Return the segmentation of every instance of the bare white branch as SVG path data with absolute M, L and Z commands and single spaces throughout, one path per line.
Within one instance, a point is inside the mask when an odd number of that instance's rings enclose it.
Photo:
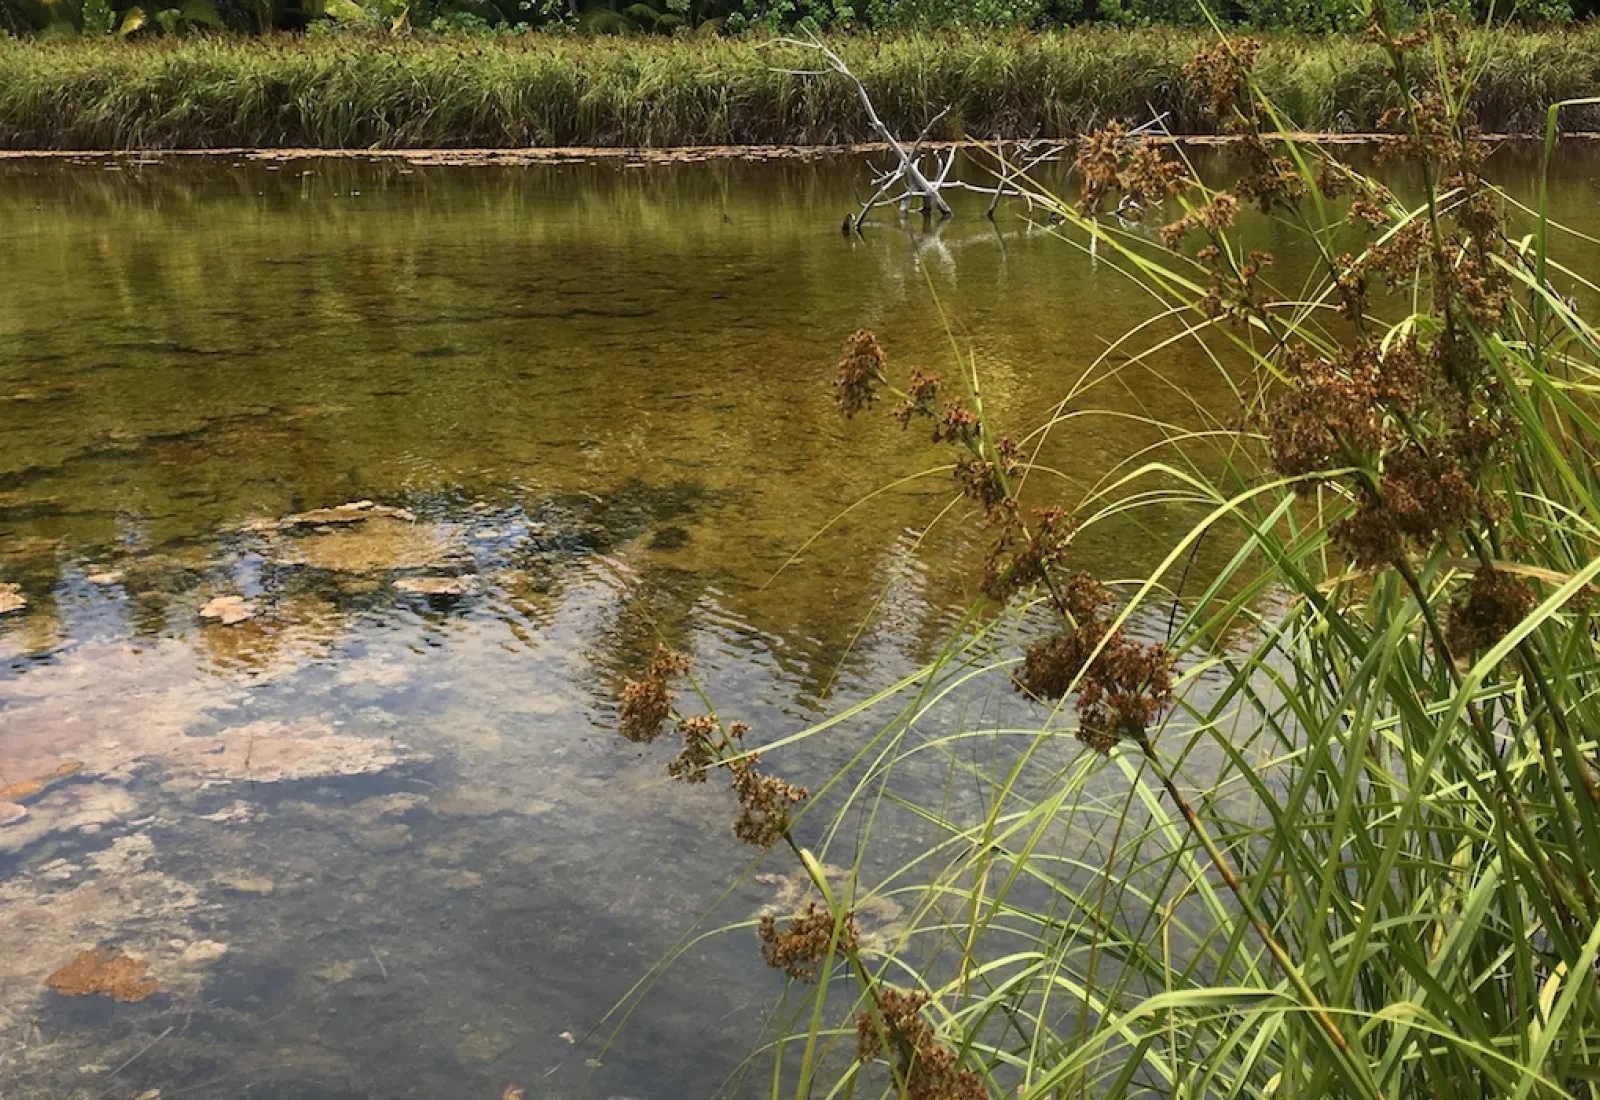
M 839 55 L 813 34 L 806 39 L 786 37 L 774 40 L 773 45 L 787 45 L 816 52 L 825 60 L 832 71 L 844 77 L 854 85 L 870 126 L 879 139 L 889 147 L 899 162 L 898 174 L 908 182 L 910 192 L 937 210 L 942 218 L 952 217 L 952 211 L 934 183 L 928 179 L 916 163 L 915 155 L 926 135 L 944 112 L 930 123 L 909 154 L 879 116 L 864 85 Z

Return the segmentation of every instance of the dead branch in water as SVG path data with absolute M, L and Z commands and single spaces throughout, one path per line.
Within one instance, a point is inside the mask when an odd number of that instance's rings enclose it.
M 824 59 L 828 68 L 813 70 L 778 70 L 796 75 L 825 75 L 830 71 L 846 78 L 854 85 L 872 130 L 896 158 L 897 163 L 874 181 L 875 190 L 857 215 L 847 220 L 845 228 L 859 233 L 866 216 L 878 205 L 898 205 L 904 213 L 909 210 L 913 201 L 921 198 L 925 217 L 936 211 L 943 220 L 954 214 L 940 192 L 946 184 L 957 153 L 953 148 L 943 158 L 935 157 L 937 168 L 931 180 L 919 165 L 921 148 L 934 127 L 950 110 L 947 106 L 930 120 L 908 151 L 900 142 L 879 116 L 862 81 L 854 75 L 842 58 L 818 38 L 812 36 L 808 39 L 779 38 L 773 44 L 788 45 L 815 52 Z

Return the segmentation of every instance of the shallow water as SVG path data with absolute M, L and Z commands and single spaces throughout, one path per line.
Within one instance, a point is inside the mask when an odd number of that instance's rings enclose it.
M 737 1074 L 781 988 L 745 929 L 696 944 L 656 985 L 612 1044 L 606 1014 L 699 917 L 734 923 L 795 899 L 781 862 L 740 881 L 751 854 L 732 839 L 727 792 L 666 784 L 667 746 L 627 746 L 613 734 L 613 698 L 661 637 L 691 654 L 718 709 L 769 741 L 839 708 L 930 657 L 967 604 L 976 528 L 957 519 L 923 531 L 953 492 L 938 472 L 832 519 L 874 489 L 942 458 L 880 414 L 842 421 L 827 388 L 844 335 L 873 327 L 896 363 L 951 373 L 957 352 L 977 367 L 989 411 L 1018 428 L 1038 423 L 1112 338 L 1146 316 L 1150 303 L 1114 270 L 1012 216 L 991 227 L 976 206 L 936 235 L 883 228 L 850 242 L 836 228 L 864 174 L 857 161 L 450 168 L 316 159 L 281 163 L 0 162 L 0 580 L 19 583 L 28 606 L 0 618 L 0 798 L 25 812 L 0 828 L 0 1096 L 498 1097 L 509 1084 L 539 1095 L 698 1097 L 750 1089 Z M 1070 500 L 1152 434 L 1137 417 L 1185 421 L 1232 400 L 1214 365 L 1187 351 L 1096 391 L 1090 405 L 1123 414 L 1071 421 L 1046 449 Z M 79 950 L 101 945 L 144 958 L 160 991 L 137 1004 L 59 995 L 43 982 Z M 1081 564 L 1111 576 L 1137 573 L 1189 517 L 1175 513 L 1082 540 Z M 864 720 L 771 758 L 785 776 L 816 783 L 872 725 Z M 1593 219 L 1592 153 L 1563 161 L 1556 214 Z M 1256 223 L 1288 277 L 1304 261 Z M 1502 157 L 1502 176 L 1526 192 L 1526 159 Z M 283 517 L 359 501 L 372 507 L 297 521 Z M 1018 706 L 1000 690 L 976 701 L 996 712 Z

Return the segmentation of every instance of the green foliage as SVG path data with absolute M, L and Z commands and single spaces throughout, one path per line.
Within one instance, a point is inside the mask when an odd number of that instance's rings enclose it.
M 852 87 L 833 76 L 795 76 L 775 69 L 813 67 L 815 58 L 709 32 L 673 37 L 391 35 L 396 20 L 425 18 L 397 0 L 381 17 L 310 36 L 79 39 L 57 42 L 17 39 L 0 44 L 0 148 L 136 148 L 244 146 L 377 147 L 831 143 L 864 140 L 868 127 Z M 1138 123 L 1161 111 L 1176 132 L 1205 133 L 1215 126 L 1184 66 L 1213 37 L 1205 32 L 1129 32 L 1087 28 L 1066 32 L 951 31 L 843 36 L 834 41 L 893 129 L 914 134 L 945 106 L 952 109 L 933 136 L 1071 135 L 1111 118 Z M 1539 132 L 1546 101 L 1600 94 L 1600 26 L 1555 33 L 1500 31 L 1475 34 L 1483 64 L 1471 101 L 1485 127 L 1500 132 Z M 1257 62 L 1258 79 L 1297 127 L 1309 130 L 1370 132 L 1393 101 L 1384 77 L 1382 51 L 1350 36 L 1317 41 L 1269 38 Z M 1573 129 L 1600 128 L 1600 109 L 1579 108 L 1568 119 Z
M 775 34 L 794 28 L 800 28 L 816 32 L 834 29 L 848 29 L 856 24 L 857 11 L 844 0 L 740 0 L 739 6 L 726 15 L 724 25 L 732 33 L 755 32 Z
M 1142 27 L 1160 24 L 1176 26 L 1202 26 L 1205 22 L 1204 12 L 1197 0 L 1100 0 L 1099 9 L 1102 18 L 1109 23 L 1120 26 Z
M 1050 6 L 1048 0 L 869 0 L 867 7 L 870 26 L 886 28 L 928 28 L 958 26 L 1034 26 L 1043 23 Z M 1066 21 L 1077 12 L 1058 10 L 1054 13 L 1059 21 Z
M 218 24 L 237 31 L 302 30 L 326 18 L 354 27 L 404 29 L 425 27 L 438 34 L 518 34 L 532 28 L 570 26 L 596 34 L 639 33 L 672 34 L 683 28 L 707 28 L 735 34 L 774 34 L 803 28 L 812 31 L 1008 27 L 1057 28 L 1090 22 L 1122 27 L 1207 26 L 1199 0 L 641 0 L 629 5 L 616 0 L 418 0 L 404 7 L 404 20 L 395 13 L 396 0 L 216 0 Z M 1358 31 L 1362 20 L 1360 0 L 1231 0 L 1212 9 L 1224 24 L 1263 30 L 1320 33 Z M 1471 20 L 1554 27 L 1595 14 L 1600 0 L 1448 0 L 1442 5 Z M 72 0 L 0 0 L 0 26 L 21 33 L 80 24 L 91 31 L 104 25 L 103 10 L 110 5 L 116 26 L 124 17 L 126 0 L 82 0 L 93 19 L 73 19 Z M 180 15 L 165 20 L 176 25 L 211 25 L 204 20 Z M 1418 10 L 1397 0 L 1397 13 Z M 160 24 L 141 7 L 146 23 Z
M 1352 0 L 1240 0 L 1241 22 L 1249 26 L 1272 30 L 1295 30 L 1315 32 L 1354 32 L 1360 30 L 1365 18 L 1363 6 Z
M 223 24 L 211 0 L 184 0 L 181 4 L 165 7 L 135 5 L 124 11 L 116 32 L 124 37 L 140 33 L 182 34 L 198 27 L 219 27 Z
M 110 34 L 116 25 L 116 15 L 108 0 L 84 0 L 80 16 L 83 33 L 94 35 Z

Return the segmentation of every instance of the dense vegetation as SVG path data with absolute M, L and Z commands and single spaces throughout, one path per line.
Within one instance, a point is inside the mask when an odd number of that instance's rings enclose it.
M 1319 33 L 1359 30 L 1364 15 L 1361 0 L 1236 0 L 1203 6 L 1199 0 L 632 0 L 344 0 L 0 0 L 0 32 L 49 34 L 170 33 L 206 27 L 253 33 L 281 30 L 373 29 L 388 32 L 415 28 L 505 34 L 543 28 L 656 33 L 695 30 L 718 32 L 775 31 L 801 27 L 813 30 L 885 30 L 957 27 L 1022 27 L 1040 29 L 1091 24 L 1128 27 L 1157 25 L 1208 26 L 1207 8 L 1225 23 L 1254 29 Z M 1586 18 L 1600 10 L 1600 0 L 1453 0 L 1448 6 L 1467 19 L 1546 25 Z M 1414 2 L 1409 18 L 1428 5 Z
M 621 733 L 638 743 L 676 732 L 672 777 L 729 785 L 735 837 L 803 869 L 813 893 L 789 918 L 766 917 L 755 927 L 766 962 L 792 979 L 776 1021 L 769 1095 L 964 1099 L 1086 1097 L 1598 1097 L 1592 1054 L 1600 1037 L 1600 640 L 1593 617 L 1600 572 L 1599 335 L 1561 288 L 1592 297 L 1598 284 L 1557 259 L 1563 228 L 1493 185 L 1468 100 L 1485 58 L 1447 22 L 1418 37 L 1395 27 L 1375 4 L 1373 30 L 1397 98 L 1398 153 L 1418 185 L 1407 198 L 1283 130 L 1247 42 L 1221 44 L 1193 66 L 1220 127 L 1236 135 L 1241 173 L 1221 187 L 1166 150 L 1109 125 L 1080 146 L 1076 196 L 1029 195 L 1058 218 L 1055 234 L 1150 292 L 1151 316 L 1108 344 L 1042 424 L 1003 425 L 985 404 L 990 380 L 955 336 L 947 364 L 902 364 L 866 330 L 849 337 L 834 388 L 845 416 L 889 415 L 948 449 L 946 464 L 902 476 L 946 481 L 951 497 L 928 524 L 970 524 L 991 547 L 972 585 L 982 596 L 937 658 L 846 711 L 805 729 L 747 729 L 694 682 L 691 659 L 662 649 L 621 698 Z M 1042 460 L 1045 440 L 1126 407 L 1097 395 L 1184 387 L 1174 348 L 1197 348 L 1236 387 L 1237 409 L 1128 419 L 1163 433 L 1089 487 Z M 1151 573 L 1090 576 L 1074 544 L 1092 531 L 1161 532 L 1173 513 L 1196 517 Z M 848 766 L 810 793 L 782 779 L 786 745 L 867 726 Z M 1276 279 L 1273 257 L 1242 238 L 1237 215 L 1248 203 L 1317 257 L 1315 276 Z M 1226 565 L 1190 571 L 1200 545 L 1225 547 Z
M 798 76 L 778 70 L 815 61 L 744 38 L 697 36 L 688 39 L 530 36 L 508 39 L 421 38 L 371 41 L 279 35 L 264 39 L 194 37 L 144 40 L 0 41 L 0 148 L 387 147 L 825 143 L 865 140 L 870 134 L 853 88 L 836 76 Z M 1209 39 L 1204 31 L 1082 29 L 1061 32 L 955 31 L 843 37 L 838 45 L 892 128 L 910 134 L 948 105 L 936 137 L 1070 135 L 1112 119 L 1143 121 L 1160 111 L 1175 132 L 1202 133 L 1215 129 L 1202 90 L 1184 68 Z M 1271 38 L 1256 59 L 1256 79 L 1290 123 L 1307 131 L 1372 131 L 1394 101 L 1381 48 L 1349 36 L 1319 39 Z M 1471 97 L 1482 125 L 1496 131 L 1538 131 L 1547 102 L 1600 93 L 1600 27 L 1550 33 L 1503 30 L 1470 36 L 1481 62 Z M 1595 127 L 1600 114 L 1586 107 L 1562 116 L 1568 127 Z

